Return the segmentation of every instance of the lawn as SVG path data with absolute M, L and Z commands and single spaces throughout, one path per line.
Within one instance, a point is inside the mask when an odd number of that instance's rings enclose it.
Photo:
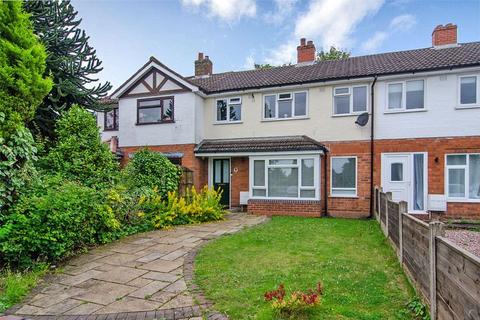
M 231 319 L 276 319 L 273 312 L 263 298 L 264 292 L 275 289 L 280 283 L 284 283 L 287 290 L 304 290 L 314 286 L 319 281 L 323 282 L 324 292 L 321 305 L 317 307 L 308 315 L 308 319 L 413 319 L 405 305 L 414 297 L 414 292 L 402 271 L 394 252 L 386 241 L 375 221 L 338 219 L 319 219 L 291 217 L 274 217 L 270 222 L 211 242 L 197 254 L 195 269 L 195 280 L 205 292 L 206 296 L 214 301 L 216 309 L 229 315 Z

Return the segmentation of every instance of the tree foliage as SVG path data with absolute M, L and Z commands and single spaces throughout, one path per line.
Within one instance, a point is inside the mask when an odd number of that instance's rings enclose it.
M 98 189 L 111 185 L 117 176 L 118 166 L 113 154 L 109 150 L 107 145 L 101 142 L 100 136 L 95 117 L 85 109 L 75 105 L 57 121 L 56 130 L 57 142 L 50 151 L 40 162 L 42 168 L 52 175 L 58 174 L 66 179 L 80 182 L 87 186 L 93 187 Z
M 255 62 L 254 66 L 255 70 L 259 70 L 270 69 L 274 67 L 273 65 L 266 63 L 268 64 L 256 64 Z
M 35 150 L 30 132 L 23 126 L 33 118 L 36 108 L 51 88 L 51 80 L 46 76 L 45 69 L 46 51 L 33 32 L 32 26 L 27 14 L 22 9 L 21 2 L 13 1 L 0 1 L 0 208 L 3 209 L 13 201 L 19 188 L 21 188 L 29 174 L 31 168 L 30 161 L 35 157 Z
M 340 49 L 338 49 L 333 46 L 331 46 L 328 52 L 323 50 L 317 53 L 317 61 L 343 60 L 349 58 L 351 53 L 347 51 L 343 51 Z
M 95 76 L 103 69 L 94 49 L 88 42 L 89 38 L 80 27 L 81 19 L 77 18 L 77 13 L 69 0 L 63 1 L 26 1 L 23 6 L 30 13 L 35 32 L 44 44 L 48 52 L 46 73 L 53 75 L 54 85 L 52 90 L 37 110 L 33 127 L 37 131 L 43 136 L 55 138 L 54 131 L 55 122 L 61 114 L 69 109 L 75 104 L 91 109 L 100 109 L 99 100 L 106 95 L 111 86 L 109 82 L 96 84 L 98 80 Z

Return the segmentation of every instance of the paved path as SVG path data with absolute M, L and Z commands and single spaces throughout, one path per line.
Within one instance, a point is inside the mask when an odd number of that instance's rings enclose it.
M 267 218 L 237 213 L 228 215 L 227 221 L 178 227 L 170 230 L 160 230 L 134 235 L 113 243 L 94 249 L 87 253 L 71 259 L 61 273 L 47 276 L 44 283 L 34 290 L 25 304 L 12 308 L 8 313 L 25 316 L 30 319 L 146 319 L 199 319 L 209 304 L 203 299 L 196 299 L 189 290 L 194 255 L 199 245 L 217 236 L 236 232 L 244 227 L 263 223 Z

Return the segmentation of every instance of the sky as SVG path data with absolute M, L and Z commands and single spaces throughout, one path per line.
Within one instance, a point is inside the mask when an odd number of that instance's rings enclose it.
M 114 89 L 120 85 L 153 56 L 172 69 L 184 76 L 191 76 L 194 71 L 194 62 L 199 52 L 204 52 L 213 62 L 214 73 L 251 69 L 255 63 L 267 63 L 277 65 L 296 61 L 296 47 L 301 36 L 314 41 L 317 51 L 334 46 L 350 52 L 354 56 L 427 47 L 431 46 L 431 33 L 436 25 L 452 22 L 458 25 L 458 42 L 480 41 L 480 0 L 417 0 L 199 0 L 164 0 L 160 1 L 146 0 L 103 0 L 99 1 L 71 0 L 82 21 L 81 26 L 90 37 L 89 43 L 97 50 L 97 55 L 103 62 L 104 69 L 98 76 L 101 82 L 110 81 Z

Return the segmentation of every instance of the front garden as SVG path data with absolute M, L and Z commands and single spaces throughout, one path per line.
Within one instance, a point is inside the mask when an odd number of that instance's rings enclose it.
M 400 267 L 392 250 L 384 238 L 375 221 L 334 219 L 314 219 L 291 217 L 275 217 L 269 223 L 214 241 L 202 249 L 197 256 L 196 265 L 196 280 L 207 296 L 215 303 L 214 307 L 229 315 L 231 319 L 277 319 L 279 307 L 272 308 L 272 302 L 265 301 L 265 294 L 283 284 L 288 298 L 293 290 L 306 292 L 309 287 L 315 294 L 317 282 L 321 282 L 323 294 L 319 296 L 319 304 L 302 313 L 290 315 L 292 319 L 394 319 L 412 319 L 412 314 L 407 307 L 414 293 Z M 291 309 L 301 309 L 302 305 L 296 305 Z

